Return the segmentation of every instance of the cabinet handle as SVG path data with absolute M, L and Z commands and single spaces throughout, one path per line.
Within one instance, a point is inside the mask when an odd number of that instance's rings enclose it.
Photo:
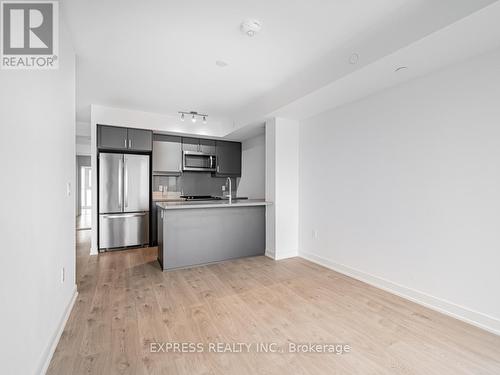
M 219 165 L 217 165 L 217 172 L 219 172 Z
M 127 140 L 125 137 L 124 142 L 124 147 L 127 148 Z
M 129 148 L 132 148 L 132 141 L 133 140 L 129 139 Z

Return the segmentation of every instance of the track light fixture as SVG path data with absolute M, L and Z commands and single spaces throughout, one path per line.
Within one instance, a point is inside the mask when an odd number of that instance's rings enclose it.
M 198 117 L 201 117 L 203 121 L 204 124 L 206 124 L 208 115 L 206 114 L 201 114 L 195 111 L 186 112 L 182 111 L 179 111 L 181 121 L 184 121 L 185 115 L 189 115 L 191 116 L 191 120 L 194 124 L 196 122 Z

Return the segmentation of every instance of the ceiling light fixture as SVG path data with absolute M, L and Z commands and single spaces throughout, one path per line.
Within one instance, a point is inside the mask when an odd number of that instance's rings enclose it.
M 194 123 L 196 123 L 198 117 L 200 117 L 203 119 L 203 123 L 206 124 L 208 115 L 206 114 L 201 114 L 195 111 L 190 111 L 188 112 L 182 111 L 177 112 L 180 114 L 180 120 L 183 121 L 184 121 L 185 115 L 187 115 L 191 116 L 191 121 Z

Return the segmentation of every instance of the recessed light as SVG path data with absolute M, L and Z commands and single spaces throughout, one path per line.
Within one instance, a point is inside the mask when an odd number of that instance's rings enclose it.
M 396 67 L 395 72 L 399 72 L 407 69 L 409 68 L 405 66 L 401 66 L 397 68 Z
M 223 68 L 223 67 L 227 67 L 228 65 L 228 63 L 224 61 L 220 60 L 218 60 L 215 62 L 217 66 Z

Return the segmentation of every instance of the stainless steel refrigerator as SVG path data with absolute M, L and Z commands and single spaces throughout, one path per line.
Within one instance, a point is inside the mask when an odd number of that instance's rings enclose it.
M 145 155 L 110 153 L 99 153 L 99 249 L 114 249 L 130 246 L 145 245 L 149 243 L 149 225 L 150 157 Z

